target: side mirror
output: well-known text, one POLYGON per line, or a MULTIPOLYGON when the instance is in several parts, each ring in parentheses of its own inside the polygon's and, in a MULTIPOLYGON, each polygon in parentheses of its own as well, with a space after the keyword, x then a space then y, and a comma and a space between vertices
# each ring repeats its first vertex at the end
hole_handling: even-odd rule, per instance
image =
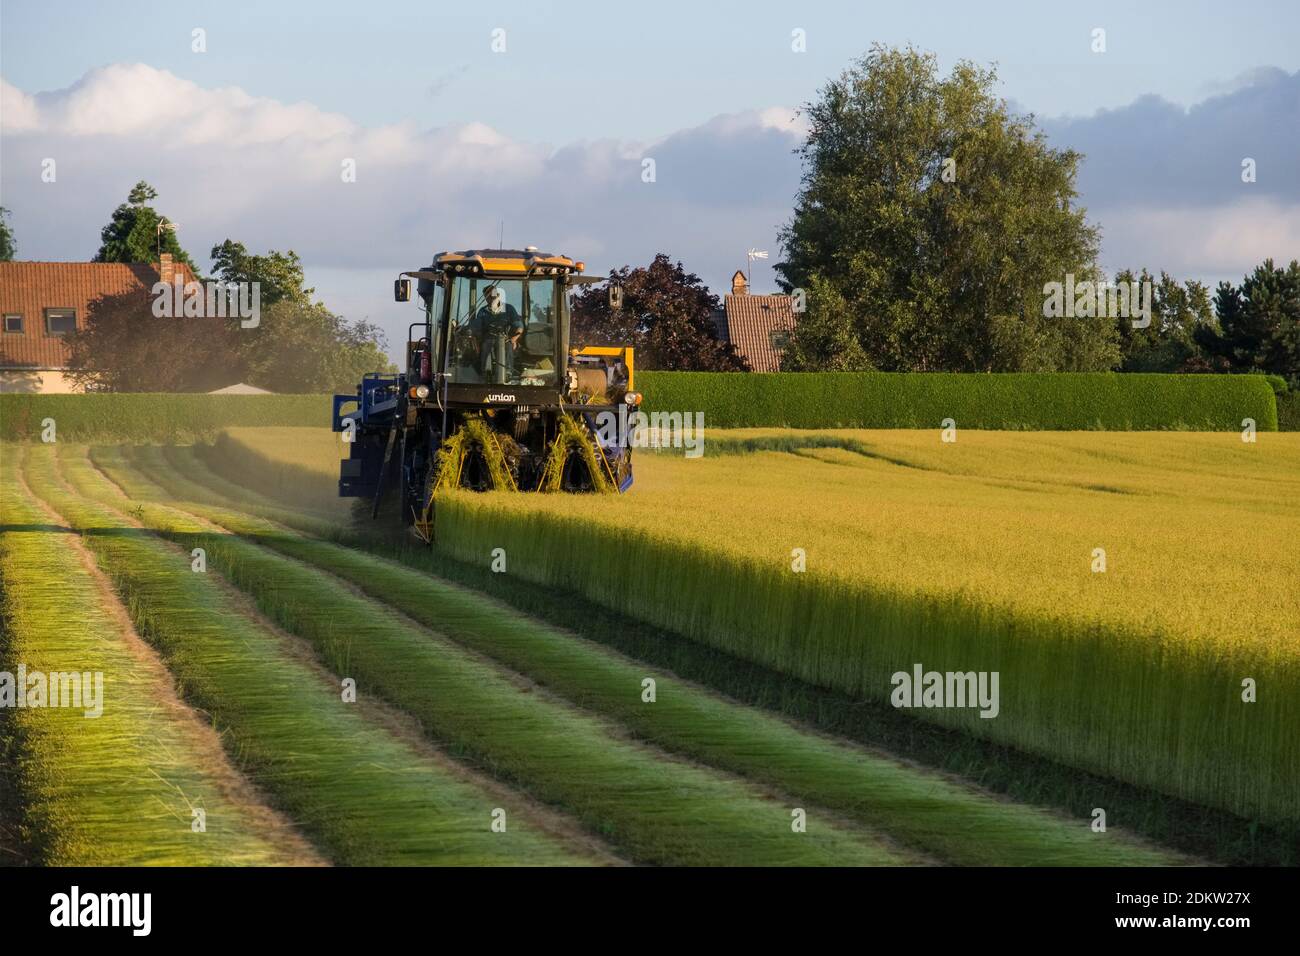
POLYGON ((394 281, 394 299, 398 302, 405 302, 410 301, 411 295, 411 282, 409 278, 400 278, 394 281))
POLYGON ((621 310, 623 299, 623 290, 622 286, 611 282, 608 288, 608 303, 610 308, 616 311, 621 310))

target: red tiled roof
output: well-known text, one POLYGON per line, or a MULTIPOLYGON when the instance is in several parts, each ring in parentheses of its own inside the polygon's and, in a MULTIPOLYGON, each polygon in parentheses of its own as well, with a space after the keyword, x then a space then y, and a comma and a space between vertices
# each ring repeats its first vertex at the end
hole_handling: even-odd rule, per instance
POLYGON ((784 295, 755 295, 742 293, 725 295, 724 302, 726 337, 741 355, 747 359, 754 372, 772 372, 780 370, 780 352, 771 345, 771 333, 778 331, 789 332, 793 330, 797 321, 792 306, 792 298, 784 295))
MULTIPOLYGON (((140 263, 48 262, 0 262, 0 311, 5 315, 23 315, 23 332, 7 333, 0 325, 0 368, 17 367, 56 369, 66 367, 67 351, 62 336, 47 334, 44 311, 48 308, 70 308, 75 310, 77 329, 85 328, 89 303, 101 296, 112 296, 139 291, 143 308, 149 308, 149 292, 160 276, 157 264, 140 263)), ((183 263, 175 265, 185 282, 194 278, 183 263)))

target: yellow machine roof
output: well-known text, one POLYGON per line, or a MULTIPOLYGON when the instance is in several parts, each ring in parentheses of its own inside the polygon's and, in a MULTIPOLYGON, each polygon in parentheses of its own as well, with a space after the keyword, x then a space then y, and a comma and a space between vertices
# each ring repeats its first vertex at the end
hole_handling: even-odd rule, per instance
POLYGON ((434 257, 434 269, 449 269, 456 272, 478 272, 490 274, 512 274, 523 275, 535 272, 557 272, 582 271, 583 264, 565 256, 530 250, 481 249, 458 252, 443 252, 434 257))

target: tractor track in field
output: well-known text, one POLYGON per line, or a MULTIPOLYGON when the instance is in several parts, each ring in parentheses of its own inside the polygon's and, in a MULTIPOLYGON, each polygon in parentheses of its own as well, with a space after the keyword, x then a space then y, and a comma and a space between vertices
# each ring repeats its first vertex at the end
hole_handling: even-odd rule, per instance
MULTIPOLYGON (((424 728, 414 716, 372 695, 360 693, 354 705, 362 718, 384 730, 411 750, 455 778, 510 806, 527 817, 536 829, 590 855, 593 861, 604 865, 627 866, 630 861, 554 807, 535 799, 523 789, 514 788, 487 773, 452 758, 430 740, 424 728)), ((290 658, 312 672, 323 686, 336 693, 340 685, 340 676, 331 671, 306 639, 283 628, 262 613, 251 596, 221 574, 209 576, 242 615, 273 636, 290 658)), ((189 557, 183 547, 122 510, 114 508, 121 520, 150 535, 182 558, 189 557)), ((87 456, 85 462, 128 504, 134 500, 122 486, 87 456)), ((232 532, 203 517, 173 505, 165 506, 192 516, 214 533, 236 536, 232 532)), ((346 582, 339 581, 341 586, 352 587, 346 582)))
MULTIPOLYGON (((1028 805, 1015 800, 1004 794, 990 793, 963 777, 899 757, 881 748, 864 745, 843 738, 780 715, 773 715, 792 730, 838 746, 847 746, 861 752, 864 757, 868 755, 893 762, 920 778, 928 778, 962 790, 974 797, 1013 808, 1030 809, 1028 805)), ((414 627, 428 632, 428 626, 406 614, 380 598, 355 584, 328 572, 323 566, 315 564, 309 559, 305 559, 305 563, 327 573, 344 587, 384 606, 391 613, 395 613, 414 627)), ((748 709, 748 705, 737 702, 705 686, 684 681, 683 684, 691 683, 693 692, 724 700, 737 707, 748 709)), ((269 518, 256 518, 281 529, 285 535, 308 540, 321 540, 303 531, 286 526, 269 518)), ((521 613, 500 602, 497 598, 454 585, 489 604, 505 607, 517 614, 521 613)), ((521 676, 525 680, 536 683, 533 679, 500 660, 489 658, 498 670, 504 669, 521 676)), ((618 654, 607 647, 574 635, 574 639, 584 644, 589 644, 594 652, 618 654)), ((226 533, 233 533, 250 543, 259 544, 255 535, 249 535, 217 524, 226 533)), ((753 785, 763 786, 766 790, 770 784, 743 773, 740 778, 753 785)), ((1155 852, 1164 852, 1164 849, 1142 840, 1132 840, 1134 847, 1146 846, 1155 852)), ((714 772, 731 773, 714 763, 705 761, 700 765, 714 772)), ((656 742, 657 749, 680 759, 681 748, 673 748, 663 751, 662 743, 656 742)), ((182 506, 182 510, 201 518, 209 524, 215 523, 207 517, 182 506)), ((1065 824, 1067 819, 1055 810, 1046 812, 1065 824)), ((441 638, 453 641, 464 649, 465 643, 445 634, 441 638)), ((915 852, 921 849, 911 842, 900 844, 915 852)), ((137 474, 141 474, 140 462, 134 460, 131 466, 137 474)), ((605 717, 607 723, 614 719, 597 711, 588 711, 596 716, 605 717)), ((856 820, 852 817, 846 818, 848 822, 863 825, 860 815, 856 820)), ((894 836, 886 831, 876 830, 883 836, 892 841, 894 836)), ((193 481, 176 471, 175 475, 185 481, 193 481)), ((375 555, 369 556, 376 561, 388 560, 375 555)), ((1187 857, 1177 857, 1183 862, 1191 862, 1187 857)), ((167 461, 167 467, 175 469, 174 463, 167 461)), ((224 510, 240 511, 237 506, 224 510)), ((1085 822, 1077 822, 1078 827, 1086 826, 1085 822)), ((815 803, 814 795, 808 794, 810 800, 815 803)), ((1075 826, 1075 821, 1071 818, 1068 823, 1075 826)), ((657 666, 653 668, 656 672, 663 670, 657 666)), ((639 665, 646 666, 644 662, 634 661, 639 665)), ((219 498, 225 497, 215 492, 219 498)), ((269 546, 259 545, 265 549, 269 546)), ((834 815, 843 818, 839 813, 834 815)), ((630 661, 635 659, 623 658, 630 661)), ((1170 859, 1176 858, 1171 854, 1170 859)))
MULTIPOLYGON (((231 762, 217 733, 206 714, 183 701, 177 694, 173 675, 156 650, 141 637, 119 595, 81 537, 52 506, 33 492, 20 468, 14 476, 20 491, 64 533, 64 540, 96 586, 102 608, 117 629, 116 637, 150 677, 161 718, 178 730, 193 753, 201 759, 209 777, 221 795, 241 810, 252 831, 283 854, 282 864, 294 866, 327 866, 328 862, 287 817, 271 806, 266 794, 231 762)), ((57 477, 66 492, 73 493, 60 472, 57 477)))

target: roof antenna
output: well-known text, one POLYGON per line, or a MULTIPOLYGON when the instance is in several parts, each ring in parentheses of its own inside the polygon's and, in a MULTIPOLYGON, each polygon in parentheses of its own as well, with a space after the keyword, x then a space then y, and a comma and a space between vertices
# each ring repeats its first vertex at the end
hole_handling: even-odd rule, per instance
POLYGON ((499 238, 499 242, 498 249, 504 249, 504 241, 503 237, 504 233, 504 220, 500 220, 499 238))

